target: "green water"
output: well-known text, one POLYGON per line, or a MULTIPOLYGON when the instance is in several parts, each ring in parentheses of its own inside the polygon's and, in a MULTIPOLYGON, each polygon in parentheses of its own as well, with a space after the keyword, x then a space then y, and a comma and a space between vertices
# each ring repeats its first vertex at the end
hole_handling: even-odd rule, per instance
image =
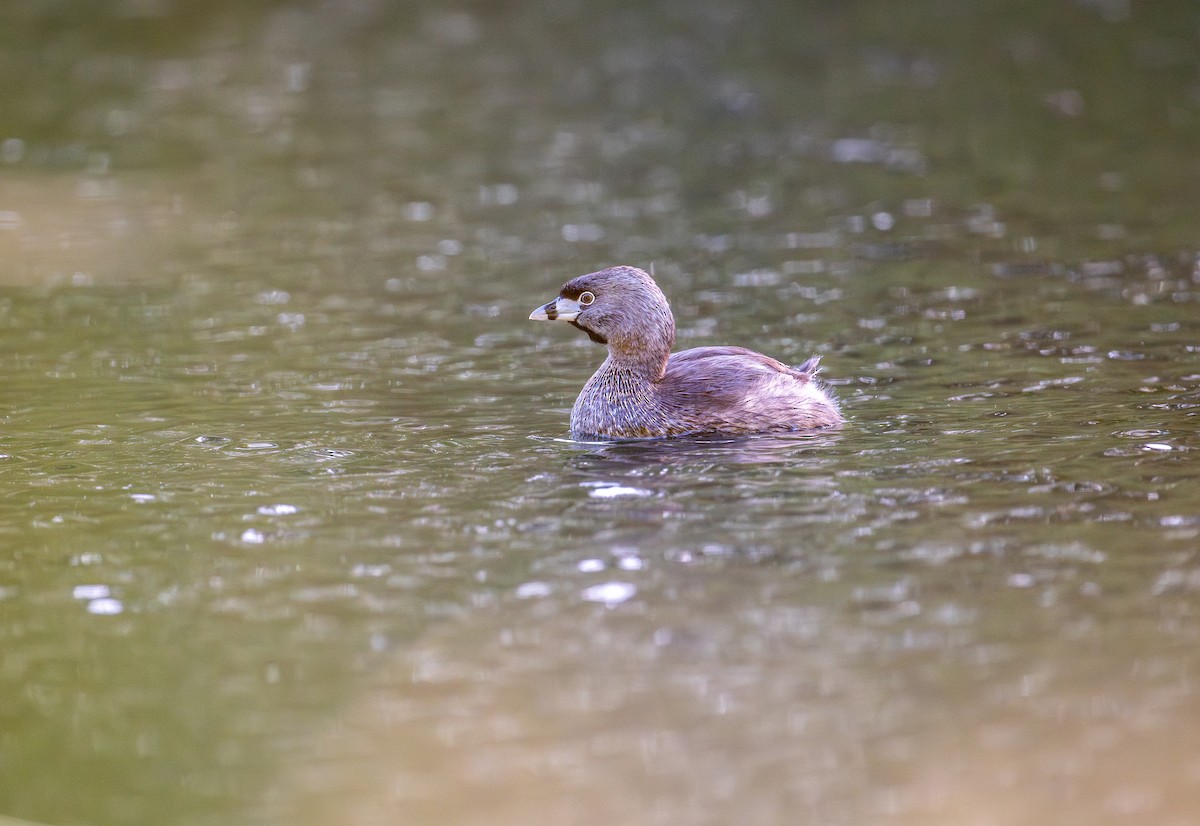
POLYGON ((786 3, 681 2, 193 4, 135 0, 109 6, 28 1, 0 12, 0 814, 44 824, 1149 824, 1200 823, 1199 434, 1200 17, 1189 3, 786 3), (605 445, 566 440, 569 405, 603 352, 571 329, 525 321, 567 278, 617 262, 653 268, 677 315, 680 345, 738 343, 796 363, 818 352, 850 423, 826 435, 605 445))

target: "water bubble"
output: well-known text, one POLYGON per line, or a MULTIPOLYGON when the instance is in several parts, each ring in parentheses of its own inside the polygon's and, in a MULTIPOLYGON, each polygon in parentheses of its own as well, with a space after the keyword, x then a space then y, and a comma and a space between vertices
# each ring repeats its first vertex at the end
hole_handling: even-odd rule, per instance
POLYGON ((628 496, 637 497, 643 497, 652 496, 654 492, 638 488, 620 485, 605 485, 603 486, 597 486, 589 492, 589 496, 595 498, 611 498, 628 496))
POLYGON ((582 560, 577 564, 577 569, 581 572, 595 572, 602 571, 605 567, 603 560, 593 558, 582 560))
POLYGON ((305 324, 305 315, 302 313, 280 313, 277 317, 278 324, 288 328, 294 332, 305 324))
POLYGON ((74 587, 72 593, 73 598, 84 600, 95 600, 109 597, 111 592, 108 586, 103 584, 83 584, 74 587))
POLYGON ((358 563, 351 567, 351 576, 358 578, 377 578, 385 576, 391 572, 391 566, 387 564, 368 564, 358 563))
POLYGON ((264 543, 266 538, 264 533, 254 528, 247 528, 240 536, 240 541, 250 544, 260 544, 264 543))
POLYGON ((628 600, 636 594, 636 587, 630 583, 618 582, 609 582, 585 588, 580 595, 585 601, 603 603, 608 607, 612 607, 628 600))
POLYGON ((270 505, 265 505, 257 507, 257 513, 264 515, 291 515, 297 513, 299 509, 297 506, 289 504, 274 504, 270 505))
POLYGON ((92 600, 88 603, 87 608, 88 613, 96 615, 116 615, 123 612, 123 605, 119 600, 110 598, 102 598, 92 600))
POLYGON ((1022 388, 1021 392, 1025 393, 1040 392, 1053 387, 1065 387, 1085 381, 1083 376, 1068 376, 1062 378, 1042 380, 1032 385, 1022 388))
POLYGON ((256 302, 265 305, 279 305, 289 303, 291 297, 288 292, 281 290, 270 290, 259 293, 256 297, 256 302))
POLYGON ((537 581, 531 581, 522 584, 517 587, 515 591, 516 596, 521 599, 538 598, 549 596, 552 591, 551 586, 545 582, 537 581))
POLYGON ((1145 439, 1167 435, 1169 431, 1153 428, 1140 428, 1127 430, 1117 431, 1112 434, 1115 437, 1133 439, 1145 439))
POLYGON ((895 218, 888 212, 881 211, 871 215, 871 223, 877 230, 884 231, 889 231, 895 226, 895 218))
POLYGON ((774 210, 768 196, 756 196, 747 198, 744 207, 745 211, 752 217, 762 217, 770 214, 774 210))

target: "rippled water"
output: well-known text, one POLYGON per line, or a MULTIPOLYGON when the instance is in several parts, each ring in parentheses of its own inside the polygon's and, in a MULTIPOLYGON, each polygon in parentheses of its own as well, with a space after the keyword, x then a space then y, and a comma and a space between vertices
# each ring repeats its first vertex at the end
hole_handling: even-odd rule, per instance
POLYGON ((1 13, 0 68, 33 67, 40 83, 1 83, 0 186, 0 538, 0 813, 43 823, 527 824, 1198 823, 1198 715, 1200 280, 1194 225, 1200 111, 1187 4, 1078 3, 955 11, 930 3, 823 8, 726 2, 449 8, 359 1, 252 9, 217 2, 202 19, 168 1, 125 3, 101 16, 81 6, 26 3, 1 13), (617 262, 651 266, 675 308, 681 345, 740 343, 795 363, 819 352, 849 425, 829 434, 595 445, 566 439, 569 405, 603 352, 571 329, 525 321, 568 277, 617 262))

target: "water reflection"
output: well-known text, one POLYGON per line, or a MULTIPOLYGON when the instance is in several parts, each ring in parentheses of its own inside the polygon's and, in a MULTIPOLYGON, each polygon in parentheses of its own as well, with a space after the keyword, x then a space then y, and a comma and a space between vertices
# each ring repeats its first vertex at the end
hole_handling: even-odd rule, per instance
POLYGON ((0 811, 46 823, 943 823, 1193 823, 1200 808, 1197 746, 1197 414, 1196 91, 1189 4, 1101 2, 945 10, 930 4, 555 3, 450 9, 431 3, 189 4, 142 0, 111 5, 23 2, 0 10, 0 376, 3 404, 0 588, 0 811), (600 352, 528 329, 522 319, 547 284, 615 262, 657 267, 689 346, 740 341, 796 362, 828 341, 827 367, 852 424, 838 433, 597 445, 565 442, 567 408, 600 352))

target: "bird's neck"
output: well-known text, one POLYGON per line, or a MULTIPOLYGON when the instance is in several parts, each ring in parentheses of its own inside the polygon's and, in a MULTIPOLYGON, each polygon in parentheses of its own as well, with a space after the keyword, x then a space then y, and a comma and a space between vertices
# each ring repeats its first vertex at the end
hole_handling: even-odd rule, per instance
POLYGON ((651 330, 641 331, 635 334, 610 337, 608 341, 608 358, 604 367, 616 372, 624 373, 651 381, 656 381, 662 378, 674 341, 674 324, 669 324, 651 330))

